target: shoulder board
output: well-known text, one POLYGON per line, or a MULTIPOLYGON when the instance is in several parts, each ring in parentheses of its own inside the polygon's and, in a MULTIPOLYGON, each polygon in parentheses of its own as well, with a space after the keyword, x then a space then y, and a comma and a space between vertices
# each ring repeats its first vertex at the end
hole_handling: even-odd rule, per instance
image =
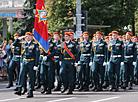
POLYGON ((51 42, 56 43, 54 41, 51 42))
POLYGON ((76 43, 74 41, 71 42, 76 43))
POLYGON ((33 43, 36 44, 38 43, 34 41, 33 43))

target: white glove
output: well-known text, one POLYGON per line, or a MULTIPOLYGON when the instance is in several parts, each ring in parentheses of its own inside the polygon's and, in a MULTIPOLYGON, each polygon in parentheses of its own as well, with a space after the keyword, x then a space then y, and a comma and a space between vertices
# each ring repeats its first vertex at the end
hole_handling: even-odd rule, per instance
POLYGON ((20 63, 20 66, 22 66, 22 63, 20 63))
POLYGON ((121 62, 121 66, 124 65, 124 62, 121 62))
POLYGON ((43 58, 44 62, 47 58, 47 56, 44 56, 43 58))
POLYGON ((20 40, 24 38, 26 36, 22 36, 18 38, 20 40))
POLYGON ((135 66, 136 64, 136 62, 131 63, 135 66))
POLYGON ((60 67, 62 62, 60 61, 59 61, 59 62, 60 67))
POLYGON ((78 67, 78 63, 74 63, 75 68, 77 65, 78 67))
POLYGON ((107 62, 107 65, 109 65, 109 62, 107 62))
POLYGON ((92 62, 91 63, 90 61, 89 66, 92 66, 92 62))
POLYGON ((105 63, 104 61, 103 66, 106 66, 106 62, 105 63))
POLYGON ((38 71, 38 67, 34 66, 33 69, 33 70, 38 71))

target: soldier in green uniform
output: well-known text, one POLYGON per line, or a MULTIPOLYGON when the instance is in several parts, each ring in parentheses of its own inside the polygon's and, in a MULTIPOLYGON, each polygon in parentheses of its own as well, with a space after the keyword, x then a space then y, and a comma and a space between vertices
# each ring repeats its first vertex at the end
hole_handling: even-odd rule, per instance
POLYGON ((90 59, 90 57, 92 53, 91 52, 92 45, 90 41, 89 43, 88 37, 89 39, 89 33, 88 32, 84 32, 83 35, 84 40, 80 43, 80 47, 79 51, 80 57, 79 64, 83 64, 80 66, 79 72, 78 70, 79 76, 79 81, 80 87, 78 91, 84 90, 82 89, 84 88, 83 81, 84 81, 85 86, 85 90, 83 91, 89 91, 90 77, 90 68, 91 64, 89 67, 90 59))
POLYGON ((53 65, 54 57, 56 49, 55 43, 51 40, 52 36, 52 35, 49 31, 48 35, 49 41, 49 49, 48 53, 45 53, 43 50, 43 59, 41 64, 40 75, 41 81, 43 85, 43 89, 44 88, 42 92, 40 93, 45 94, 51 94, 51 90, 53 86, 54 81, 53 76, 54 78, 54 66, 53 65), (47 89, 48 87, 48 91, 47 89))
POLYGON ((14 33, 14 38, 15 40, 14 43, 11 44, 11 48, 12 54, 11 52, 10 59, 11 59, 10 62, 8 70, 8 75, 9 73, 8 77, 9 75, 9 83, 7 87, 5 88, 9 88, 13 86, 13 76, 14 78, 13 73, 13 69, 14 71, 17 66, 17 72, 19 73, 17 73, 19 77, 20 68, 20 64, 21 52, 21 43, 15 43, 18 41, 16 39, 18 39, 20 35, 16 33, 15 35, 14 33))
POLYGON ((64 87, 64 89, 60 92, 63 93, 68 89, 68 85, 69 86, 69 90, 67 94, 73 94, 72 92, 74 88, 75 76, 74 78, 75 74, 75 70, 76 70, 74 66, 77 66, 78 64, 79 57, 78 56, 78 49, 75 47, 77 47, 76 43, 72 42, 70 39, 70 32, 65 32, 65 37, 64 35, 65 42, 62 43, 61 46, 62 62, 60 69, 60 73, 64 87))
POLYGON ((112 36, 113 40, 110 41, 108 45, 108 53, 110 52, 112 53, 110 54, 111 55, 107 54, 108 55, 107 60, 109 60, 109 65, 108 68, 109 66, 108 70, 109 74, 109 79, 111 86, 109 89, 109 91, 112 91, 115 87, 115 92, 120 91, 118 90, 120 79, 120 65, 121 63, 121 67, 124 63, 124 48, 123 41, 119 41, 117 37, 118 37, 118 32, 116 31, 112 31, 112 36), (109 55, 110 57, 110 59, 109 59, 109 55))
POLYGON ((106 65, 107 57, 106 59, 107 55, 107 46, 106 42, 105 42, 101 39, 102 35, 102 34, 99 30, 98 32, 97 30, 96 35, 97 40, 92 43, 92 48, 94 53, 93 57, 94 55, 93 61, 93 65, 92 70, 94 81, 94 89, 93 87, 92 91, 103 91, 102 89, 102 85, 104 82, 104 67, 102 67, 106 65), (97 87, 98 84, 98 89, 97 87))
MULTIPOLYGON (((57 87, 53 90, 56 91, 60 91, 61 87, 61 78, 59 74, 60 68, 60 64, 61 58, 60 53, 61 49, 60 51, 61 47, 61 42, 59 38, 59 33, 58 32, 54 32, 53 36, 54 34, 54 42, 56 46, 56 51, 54 57, 55 64, 57 75, 57 80, 58 82, 57 87)), ((54 72, 55 72, 55 71, 54 70, 54 72)))
POLYGON ((37 86, 34 88, 37 89, 41 88, 41 86, 40 73, 41 63, 43 59, 43 51, 41 46, 39 46, 40 53, 39 60, 38 71, 36 71, 36 78, 37 86))
POLYGON ((123 86, 120 88, 126 89, 127 83, 128 82, 130 81, 130 84, 129 89, 132 89, 132 85, 134 81, 134 66, 136 65, 137 53, 137 48, 136 43, 131 41, 131 38, 132 34, 128 32, 126 34, 126 41, 124 43, 124 58, 123 73, 123 86), (129 75, 129 79, 128 77, 129 75))
POLYGON ((29 73, 29 93, 27 97, 28 98, 29 98, 33 97, 33 93, 35 82, 35 70, 39 69, 38 68, 39 60, 39 52, 40 54, 38 44, 34 41, 32 39, 33 34, 29 32, 26 32, 26 37, 25 35, 26 42, 23 42, 21 46, 22 51, 21 52, 23 56, 21 57, 23 58, 22 65, 20 71, 18 85, 18 91, 13 94, 21 95, 22 88, 24 84, 26 75, 27 75, 27 69, 29 73))
POLYGON ((133 38, 133 42, 135 42, 137 47, 137 56, 136 54, 137 57, 136 64, 134 68, 134 74, 135 78, 134 82, 137 86, 138 84, 138 47, 137 36, 134 36, 133 38))

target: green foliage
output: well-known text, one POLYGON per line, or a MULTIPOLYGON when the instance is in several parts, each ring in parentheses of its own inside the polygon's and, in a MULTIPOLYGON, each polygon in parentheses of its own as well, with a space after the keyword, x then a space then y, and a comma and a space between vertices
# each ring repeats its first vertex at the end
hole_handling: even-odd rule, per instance
POLYGON ((34 10, 36 5, 34 4, 36 4, 36 0, 27 0, 24 2, 22 15, 24 15, 24 17, 18 19, 18 23, 19 21, 18 26, 15 27, 15 28, 17 32, 18 33, 22 35, 24 35, 26 31, 27 32, 32 32, 32 31, 34 27, 34 22, 35 14, 33 13, 33 9, 34 10))
POLYGON ((6 39, 8 43, 9 40, 13 40, 14 42, 14 36, 12 36, 16 33, 14 31, 11 35, 11 32, 7 32, 6 39))
MULTIPOLYGON (((89 32, 93 34, 94 33, 98 30, 102 31, 102 32, 107 34, 113 30, 116 30, 120 32, 120 34, 123 34, 127 31, 123 29, 125 26, 132 25, 133 23, 134 14, 137 8, 138 2, 138 0, 82 0, 82 10, 87 10, 88 12, 88 25, 111 25, 111 28, 105 29, 101 29, 89 30, 89 32)), ((47 15, 48 21, 48 30, 52 32, 57 31, 55 28, 69 26, 73 26, 73 21, 74 11, 76 11, 76 0, 45 0, 47 5, 46 4, 46 9, 48 13, 48 17, 47 15)))

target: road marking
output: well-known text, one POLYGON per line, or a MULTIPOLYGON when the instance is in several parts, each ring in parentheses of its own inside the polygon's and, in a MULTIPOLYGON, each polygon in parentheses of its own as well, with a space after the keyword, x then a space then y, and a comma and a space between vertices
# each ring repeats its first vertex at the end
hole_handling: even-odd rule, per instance
POLYGON ((12 88, 8 88, 0 89, 0 91, 11 90, 11 89, 15 89, 17 87, 10 87, 12 88))
POLYGON ((57 100, 47 101, 45 102, 57 102, 61 101, 68 100, 76 98, 77 97, 74 97, 70 98, 66 98, 57 100))
POLYGON ((93 101, 90 102, 100 102, 110 100, 118 98, 120 98, 119 95, 118 97, 113 97, 104 99, 93 101))
POLYGON ((10 101, 14 100, 23 99, 23 97, 21 98, 14 98, 10 99, 0 100, 0 102, 10 101))

